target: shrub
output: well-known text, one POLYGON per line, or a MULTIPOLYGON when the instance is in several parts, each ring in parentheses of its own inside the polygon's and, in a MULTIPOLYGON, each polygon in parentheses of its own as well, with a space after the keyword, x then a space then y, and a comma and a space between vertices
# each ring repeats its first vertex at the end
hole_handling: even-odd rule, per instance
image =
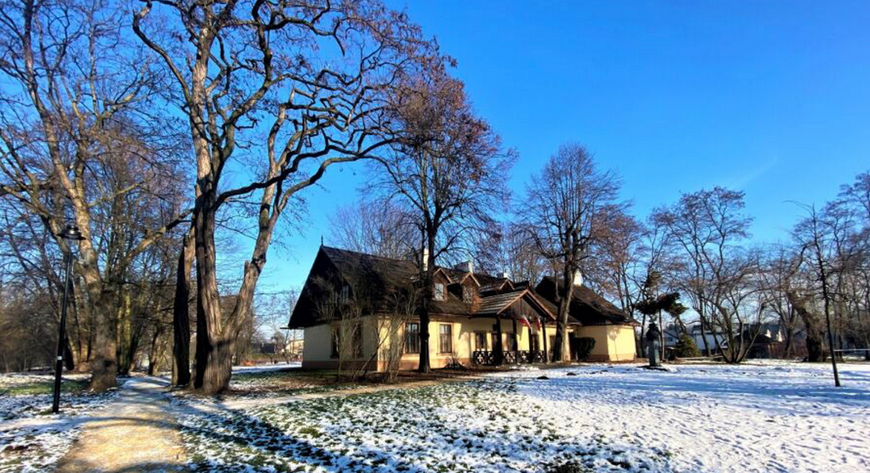
POLYGON ((700 352, 695 343, 692 337, 690 337, 686 332, 681 333, 677 342, 674 348, 674 355, 679 358, 696 357, 700 356, 700 352))
POLYGON ((579 360, 583 360, 587 359, 590 355, 595 345, 595 339, 590 337, 582 337, 577 340, 577 357, 579 360))

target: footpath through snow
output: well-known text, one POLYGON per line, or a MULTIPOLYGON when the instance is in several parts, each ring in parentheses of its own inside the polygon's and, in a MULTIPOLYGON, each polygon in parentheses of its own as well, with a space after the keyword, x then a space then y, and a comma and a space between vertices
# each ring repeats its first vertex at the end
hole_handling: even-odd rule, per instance
POLYGON ((169 399, 165 391, 169 385, 165 379, 150 377, 137 377, 129 380, 123 385, 118 399, 95 413, 88 420, 78 440, 65 457, 60 460, 57 471, 63 473, 81 472, 160 471, 184 471, 187 458, 180 439, 178 425, 168 411, 169 399))

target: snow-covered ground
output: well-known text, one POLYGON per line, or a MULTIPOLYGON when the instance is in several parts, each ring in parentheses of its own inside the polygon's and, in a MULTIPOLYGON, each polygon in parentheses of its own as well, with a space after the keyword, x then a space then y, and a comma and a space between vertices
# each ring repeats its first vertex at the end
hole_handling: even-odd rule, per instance
MULTIPOLYGON (((306 373, 275 365, 236 369, 235 387, 242 388, 244 403, 217 402, 192 396, 178 396, 172 405, 182 425, 182 437, 192 469, 219 471, 551 471, 568 463, 577 467, 558 471, 751 472, 785 471, 854 472, 870 471, 870 363, 841 364, 842 388, 834 388, 829 366, 784 362, 752 362, 738 366, 695 364, 673 366, 670 372, 644 370, 636 365, 586 365, 551 370, 519 369, 490 375, 478 380, 356 394, 330 392, 323 386, 307 387, 306 373), (284 393, 271 400, 258 395, 258 388, 284 393)), ((63 455, 97 408, 109 402, 114 395, 65 394, 61 416, 49 415, 50 394, 28 394, 28 385, 46 381, 42 375, 0 375, 0 471, 44 471, 63 455)))
POLYGON ((842 365, 843 388, 833 388, 829 366, 770 362, 737 366, 711 365, 679 365, 671 372, 648 371, 632 365, 587 365, 555 370, 518 370, 489 376, 482 380, 343 397, 324 397, 281 404, 185 415, 183 437, 196 467, 215 470, 300 471, 547 471, 569 462, 592 471, 870 471, 870 364, 842 365))
MULTIPOLYGON (((49 389, 54 375, 46 374, 0 374, 0 472, 44 471, 64 455, 80 431, 81 426, 89 413, 113 400, 117 393, 89 394, 75 389, 69 392, 63 387, 59 414, 51 414, 52 396, 49 389)), ((83 383, 88 375, 71 374, 64 376, 64 384, 83 383)))
POLYGON ((546 374, 553 379, 542 382, 529 373, 511 373, 506 377, 515 381, 520 392, 533 399, 547 401, 548 408, 575 420, 574 430, 600 433, 607 441, 616 440, 670 452, 672 468, 677 471, 788 471, 855 472, 870 471, 870 364, 841 364, 841 388, 834 388, 830 366, 772 362, 752 362, 738 366, 708 365, 677 365, 672 372, 648 371, 633 366, 585 367, 546 374), (578 376, 566 376, 569 370, 578 376))

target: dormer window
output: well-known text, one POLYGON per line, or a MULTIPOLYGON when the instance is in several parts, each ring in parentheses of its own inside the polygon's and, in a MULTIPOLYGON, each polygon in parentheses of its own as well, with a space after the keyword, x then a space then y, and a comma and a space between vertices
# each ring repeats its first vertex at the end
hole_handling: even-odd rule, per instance
POLYGON ((436 300, 443 301, 445 298, 445 287, 443 283, 436 283, 435 285, 434 298, 436 300))
POLYGON ((463 302, 469 304, 473 303, 473 292, 472 288, 468 287, 463 287, 463 302))

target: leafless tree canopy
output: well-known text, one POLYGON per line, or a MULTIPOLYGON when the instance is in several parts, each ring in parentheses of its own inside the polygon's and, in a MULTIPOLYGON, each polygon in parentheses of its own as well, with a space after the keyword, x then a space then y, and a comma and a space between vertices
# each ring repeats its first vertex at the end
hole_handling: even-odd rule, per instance
POLYGON ((420 238, 413 217, 395 203, 376 200, 374 201, 364 201, 339 208, 334 216, 330 216, 330 243, 344 249, 396 259, 404 259, 418 250, 420 238))
MULTIPOLYGON (((76 266, 84 296, 77 300, 70 350, 75 361, 90 365, 94 373, 92 389, 106 389, 115 385, 115 372, 129 370, 131 360, 125 355, 136 349, 139 328, 136 314, 147 310, 149 293, 138 295, 136 285, 166 271, 156 245, 189 215, 183 184, 186 171, 179 154, 184 148, 170 116, 159 112, 164 77, 140 46, 128 38, 129 18, 112 4, 100 1, 30 1, 0 3, 0 72, 4 85, 0 95, 0 195, 8 223, 4 241, 19 262, 40 260, 39 264, 21 267, 47 275, 59 258, 57 249, 68 251, 67 243, 57 236, 67 221, 76 223, 85 238, 76 244, 79 255, 76 266), (44 236, 54 243, 46 247, 23 247, 21 236, 44 236)), ((56 290, 60 279, 54 278, 52 284, 56 290)))
POLYGON ((461 82, 448 76, 443 65, 402 77, 398 87, 390 93, 390 151, 377 159, 373 174, 382 201, 396 205, 416 229, 419 243, 415 247, 427 260, 421 262, 421 281, 424 289, 420 311, 421 321, 421 344, 420 371, 429 370, 428 347, 428 305, 432 298, 431 282, 436 263, 457 254, 471 255, 474 238, 496 228, 493 209, 507 205, 506 178, 513 161, 513 153, 502 149, 500 139, 485 121, 474 114, 461 82))
POLYGON ((573 143, 564 145, 551 157, 540 174, 532 177, 521 214, 526 232, 542 256, 551 262, 561 282, 557 331, 554 353, 558 360, 567 359, 569 348, 565 339, 568 313, 571 295, 576 276, 583 268, 583 262, 590 257, 590 248, 603 238, 609 217, 623 208, 618 199, 619 181, 613 172, 599 170, 592 157, 582 145, 573 143))

